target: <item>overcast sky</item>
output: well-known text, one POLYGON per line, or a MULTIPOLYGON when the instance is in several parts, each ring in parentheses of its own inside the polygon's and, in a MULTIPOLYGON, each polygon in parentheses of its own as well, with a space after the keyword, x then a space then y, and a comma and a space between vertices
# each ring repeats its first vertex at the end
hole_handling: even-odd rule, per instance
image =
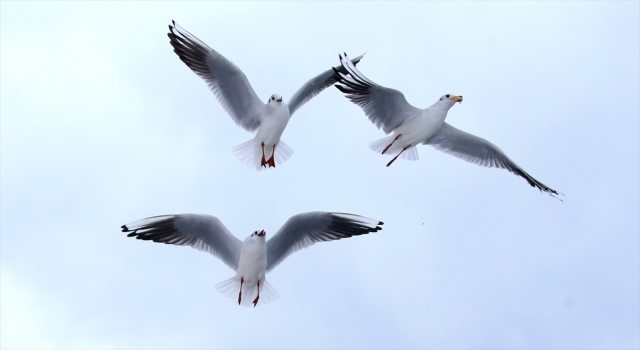
POLYGON ((239 2, 0 2, 1 85, 0 174, 1 348, 640 348, 640 106, 639 3, 635 1, 603 2, 239 2), (278 92, 286 101, 308 79, 338 63, 338 54, 346 51, 351 57, 367 52, 358 69, 378 84, 401 90, 411 104, 424 109, 445 93, 464 95, 464 102, 450 109, 446 122, 493 142, 535 178, 566 195, 563 202, 541 193, 508 171, 479 167, 425 146, 418 146, 420 161, 399 160, 386 169, 389 158, 370 151, 366 144, 385 135, 334 87, 326 90, 297 111, 281 138, 295 151, 293 157, 274 170, 256 172, 235 159, 230 148, 254 137, 235 125, 200 79, 177 58, 165 34, 172 19, 243 69, 261 100, 278 92), (176 213, 206 213, 216 216, 241 240, 258 228, 272 235, 291 215, 314 210, 350 212, 386 222, 382 232, 316 245, 291 256, 267 276, 281 298, 260 308, 243 308, 215 291, 214 285, 235 273, 213 256, 192 249, 133 240, 120 231, 120 225, 149 216, 176 213))

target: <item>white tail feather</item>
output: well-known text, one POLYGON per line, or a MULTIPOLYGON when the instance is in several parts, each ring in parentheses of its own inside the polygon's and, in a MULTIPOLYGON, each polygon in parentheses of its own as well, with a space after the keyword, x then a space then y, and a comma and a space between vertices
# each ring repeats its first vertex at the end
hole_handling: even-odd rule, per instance
POLYGON ((416 146, 412 146, 403 152, 399 157, 399 158, 412 161, 416 161, 419 160, 418 155, 417 147, 416 146))
MULTIPOLYGON (((375 152, 378 153, 382 153, 383 150, 393 141, 396 136, 395 135, 391 135, 374 141, 368 144, 369 148, 375 152)), ((389 153, 384 153, 387 154, 389 153)))
MULTIPOLYGON (((262 149, 260 144, 253 139, 236 146, 232 149, 233 153, 238 160, 244 164, 259 171, 266 168, 261 166, 262 154, 262 149)), ((290 158, 294 152, 290 147, 280 140, 277 145, 275 151, 275 164, 278 166, 290 158)))
MULTIPOLYGON (((391 135, 374 141, 368 144, 370 149, 377 153, 381 153, 388 145, 392 143, 397 135, 391 135)), ((410 160, 414 161, 419 159, 418 155, 417 146, 412 146, 403 152, 399 157, 400 159, 410 160)), ((385 155, 395 156, 402 150, 403 146, 397 141, 393 143, 393 144, 385 153, 385 155)))
POLYGON ((294 151, 287 145, 282 141, 280 140, 276 147, 275 157, 275 161, 276 165, 279 165, 283 163, 287 160, 293 155, 294 151))
MULTIPOLYGON (((216 290, 227 297, 237 301, 240 289, 240 278, 235 276, 231 278, 221 282, 215 285, 216 290)), ((260 298, 256 305, 257 306, 263 305, 275 300, 280 297, 278 293, 267 280, 262 280, 260 288, 260 298)), ((254 283, 248 283, 244 282, 242 286, 242 296, 240 306, 253 306, 253 301, 257 295, 257 285, 254 283)))

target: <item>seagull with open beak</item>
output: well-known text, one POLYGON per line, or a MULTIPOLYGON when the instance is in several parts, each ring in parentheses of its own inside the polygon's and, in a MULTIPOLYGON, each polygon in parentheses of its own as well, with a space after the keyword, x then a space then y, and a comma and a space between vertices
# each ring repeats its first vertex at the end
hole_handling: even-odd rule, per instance
POLYGON ((279 293, 267 282, 265 275, 291 254, 319 242, 336 240, 363 235, 381 230, 382 222, 353 214, 330 212, 308 212, 292 216, 267 242, 265 230, 257 230, 242 241, 231 234, 218 218, 210 215, 194 214, 166 215, 151 217, 122 226, 122 231, 128 233, 128 237, 168 244, 185 245, 208 252, 221 260, 236 272, 235 276, 217 284, 216 289, 227 297, 237 300, 238 304, 245 306, 264 304, 277 298, 279 293))

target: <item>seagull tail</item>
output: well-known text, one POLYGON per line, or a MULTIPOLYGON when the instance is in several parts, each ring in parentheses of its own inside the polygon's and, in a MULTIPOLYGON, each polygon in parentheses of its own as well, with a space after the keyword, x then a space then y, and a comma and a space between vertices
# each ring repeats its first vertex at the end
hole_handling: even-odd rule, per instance
MULTIPOLYGON (((386 155, 395 156, 403 149, 400 143, 394 141, 397 135, 392 135, 382 138, 369 143, 369 148, 375 152, 380 154, 391 144, 393 145, 388 148, 384 154, 386 155)), ((412 146, 400 154, 399 158, 407 160, 419 160, 418 153, 416 146, 412 146)))
MULTIPOLYGON (((230 278, 215 285, 216 290, 227 297, 237 301, 240 289, 240 278, 236 276, 230 278)), ((266 304, 279 298, 279 294, 266 279, 261 281, 260 292, 260 297, 256 305, 257 306, 266 304)), ((253 306, 253 301, 257 295, 257 285, 253 283, 249 284, 245 282, 242 286, 242 296, 240 306, 253 306)))
MULTIPOLYGON (((261 167, 262 153, 262 149, 260 144, 254 139, 252 139, 236 146, 232 149, 233 153, 238 160, 249 167, 259 171, 268 167, 261 167)), ((277 166, 283 163, 293 155, 294 151, 280 139, 275 150, 275 165, 277 166)))

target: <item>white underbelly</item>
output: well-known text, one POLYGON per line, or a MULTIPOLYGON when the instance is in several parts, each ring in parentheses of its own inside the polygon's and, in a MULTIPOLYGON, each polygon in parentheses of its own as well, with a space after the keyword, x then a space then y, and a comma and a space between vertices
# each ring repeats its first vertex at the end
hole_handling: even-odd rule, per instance
POLYGON ((288 123, 289 118, 285 116, 271 116, 273 117, 266 118, 263 121, 256 135, 256 140, 260 142, 264 142, 265 146, 266 147, 274 145, 278 143, 282 134, 288 123))
POLYGON ((435 134, 441 127, 444 121, 440 119, 432 118, 425 116, 417 116, 417 117, 409 120, 395 130, 394 131, 394 136, 401 135, 398 139, 398 146, 402 148, 409 146, 414 146, 424 141, 435 134))
POLYGON ((260 279, 264 279, 266 268, 267 261, 266 260, 266 253, 262 257, 252 256, 241 256, 240 262, 238 266, 236 273, 238 277, 243 277, 246 282, 254 282, 260 279))
POLYGON ((254 139, 255 143, 255 147, 259 150, 263 147, 264 151, 264 156, 266 160, 271 158, 280 140, 282 134, 288 123, 288 116, 274 116, 264 119, 254 139))

